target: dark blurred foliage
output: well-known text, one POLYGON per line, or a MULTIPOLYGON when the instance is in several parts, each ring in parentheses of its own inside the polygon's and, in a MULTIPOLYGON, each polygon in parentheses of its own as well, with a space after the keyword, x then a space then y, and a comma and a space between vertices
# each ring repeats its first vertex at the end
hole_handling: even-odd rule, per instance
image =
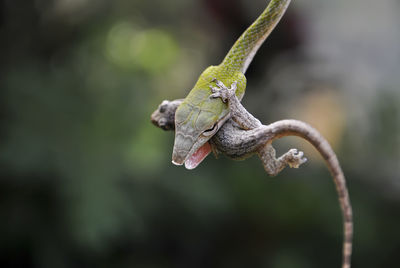
MULTIPOLYGON (((267 1, 216 1, 44 0, 28 1, 2 0, 0 7, 0 267, 266 267, 279 268, 340 267, 342 235, 341 216, 333 183, 321 159, 299 139, 287 139, 277 144, 280 153, 293 146, 304 148, 311 161, 297 170, 286 170, 276 178, 268 178, 256 157, 240 162, 209 156, 196 170, 190 171, 170 164, 174 133, 163 132, 150 124, 149 116, 161 101, 185 96, 202 70, 208 65, 218 64, 234 41, 265 7, 267 1)), ((399 36, 398 1, 306 1, 296 1, 258 54, 248 72, 248 90, 243 104, 265 122, 291 117, 306 121, 316 126, 332 143, 342 163, 347 178, 355 216, 354 267, 396 267, 400 245, 400 151, 399 36)))

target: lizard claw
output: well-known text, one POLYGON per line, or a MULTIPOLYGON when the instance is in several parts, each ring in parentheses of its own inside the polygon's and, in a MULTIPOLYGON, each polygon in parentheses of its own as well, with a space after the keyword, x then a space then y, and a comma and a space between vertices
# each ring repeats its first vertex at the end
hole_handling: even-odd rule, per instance
POLYGON ((211 91, 212 93, 210 96, 210 98, 221 98, 224 103, 226 103, 229 98, 235 95, 235 94, 237 87, 237 82, 234 82, 232 83, 230 88, 226 87, 223 83, 215 78, 213 78, 212 82, 215 82, 217 87, 210 86, 211 91))
POLYGON ((307 161, 307 158, 304 157, 304 153, 301 151, 296 150, 298 149, 292 149, 288 151, 287 156, 287 164, 292 168, 298 168, 299 166, 307 161))

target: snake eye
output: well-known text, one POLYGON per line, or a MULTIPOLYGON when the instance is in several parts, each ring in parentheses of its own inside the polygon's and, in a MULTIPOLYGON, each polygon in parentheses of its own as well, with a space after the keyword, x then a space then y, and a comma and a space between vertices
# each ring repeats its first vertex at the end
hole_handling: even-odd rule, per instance
POLYGON ((212 135, 216 133, 218 129, 218 123, 215 123, 212 127, 204 131, 203 134, 204 136, 208 136, 212 135))

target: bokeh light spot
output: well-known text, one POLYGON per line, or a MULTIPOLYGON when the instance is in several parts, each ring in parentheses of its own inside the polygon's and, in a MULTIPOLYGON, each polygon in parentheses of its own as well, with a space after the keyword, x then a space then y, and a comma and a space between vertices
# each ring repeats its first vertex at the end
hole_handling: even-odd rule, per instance
POLYGON ((175 40, 168 32, 158 29, 153 29, 141 30, 129 23, 124 22, 118 24, 111 29, 108 35, 107 40, 106 53, 108 57, 112 62, 120 67, 128 69, 140 69, 152 73, 163 71, 167 69, 176 60, 179 50, 175 40))

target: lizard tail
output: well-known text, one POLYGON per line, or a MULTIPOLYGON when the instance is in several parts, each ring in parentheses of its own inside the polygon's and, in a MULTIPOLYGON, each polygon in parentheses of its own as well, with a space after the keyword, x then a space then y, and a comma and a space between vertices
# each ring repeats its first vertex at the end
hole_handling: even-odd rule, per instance
POLYGON ((271 0, 267 7, 264 11, 256 20, 239 38, 232 47, 226 56, 221 65, 226 66, 234 71, 238 70, 244 74, 260 46, 269 35, 277 24, 285 12, 291 0, 271 0))
POLYGON ((333 177, 336 187, 342 212, 344 233, 342 268, 350 268, 351 264, 352 245, 353 233, 353 222, 352 209, 344 175, 336 155, 329 144, 316 129, 303 122, 296 120, 280 120, 267 126, 271 128, 273 135, 273 139, 277 139, 284 136, 290 136, 292 135, 302 137, 312 144, 318 151, 327 163, 330 172, 333 177))

